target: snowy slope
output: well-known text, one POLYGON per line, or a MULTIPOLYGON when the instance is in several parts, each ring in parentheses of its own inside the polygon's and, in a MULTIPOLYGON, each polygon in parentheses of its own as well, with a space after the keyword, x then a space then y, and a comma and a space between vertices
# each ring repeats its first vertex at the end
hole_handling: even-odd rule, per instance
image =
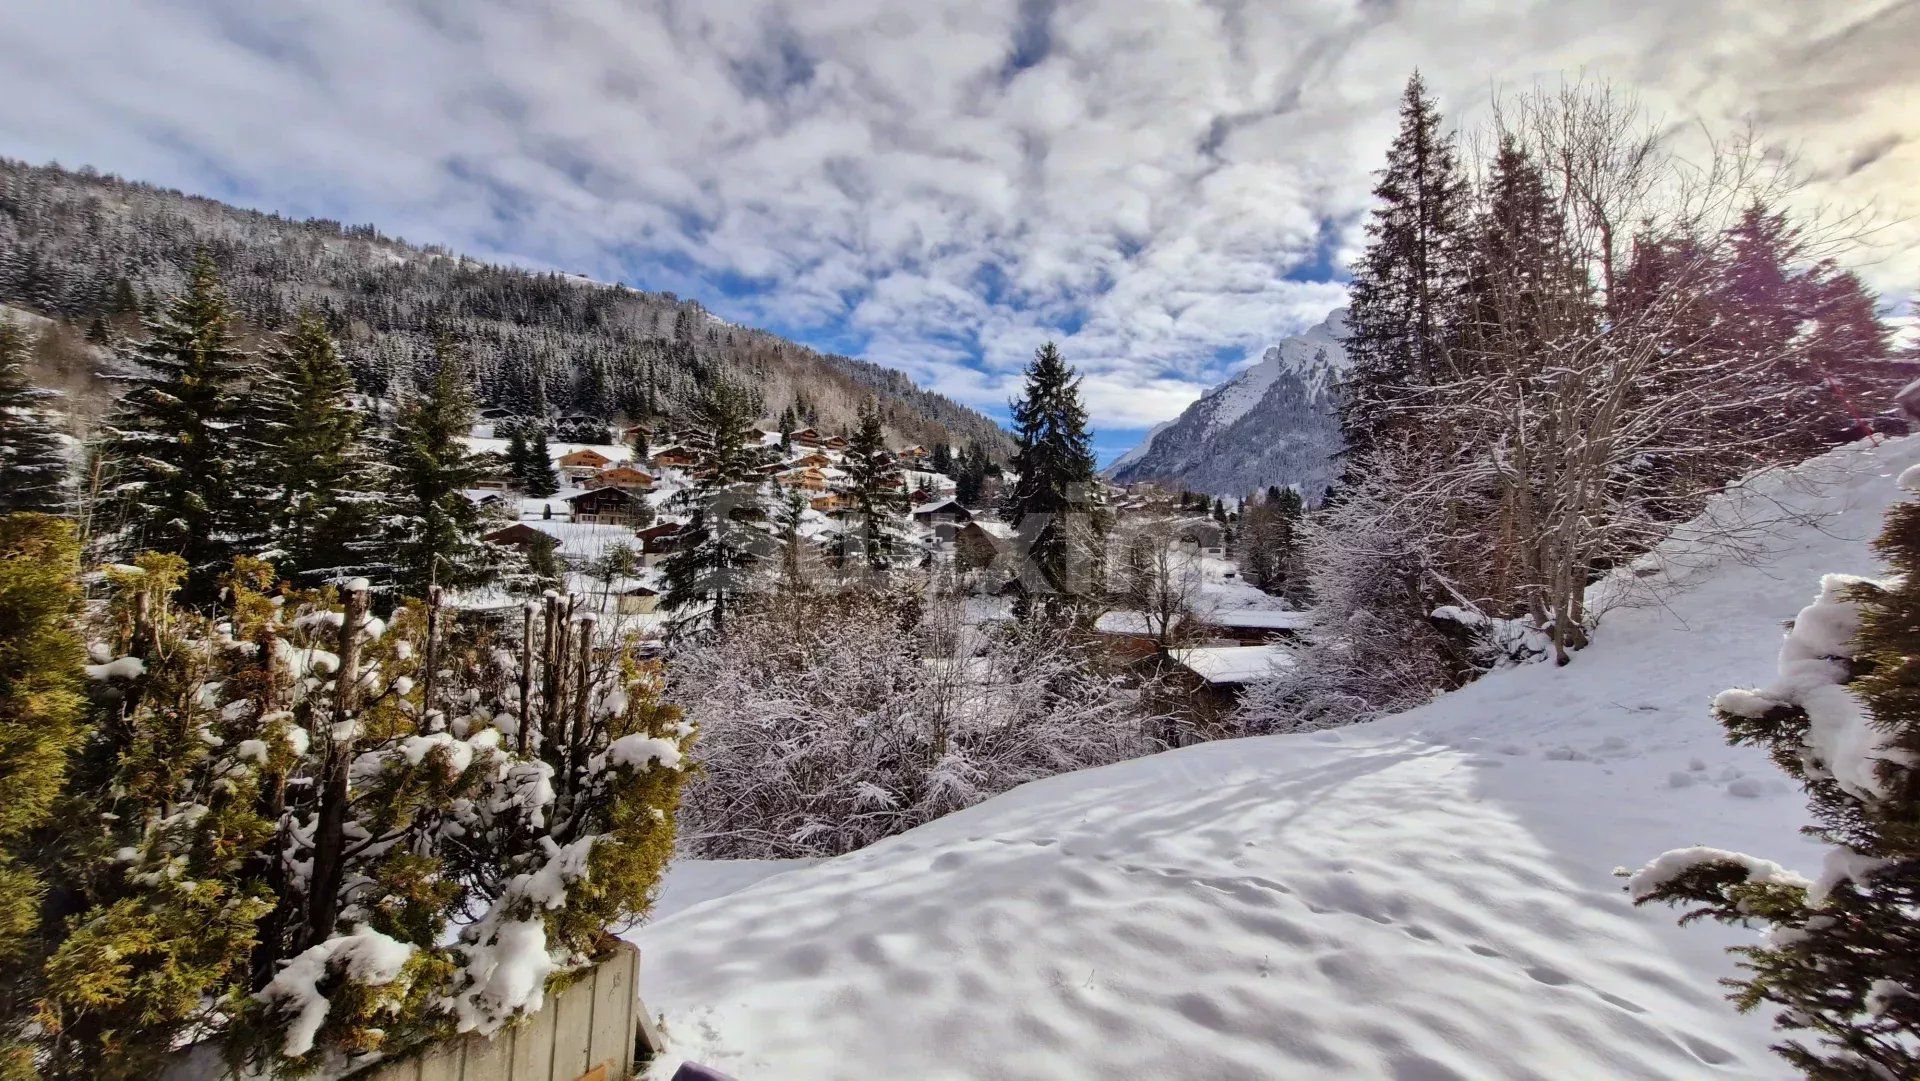
POLYGON ((1345 309, 1339 309, 1318 325, 1268 349, 1258 361, 1200 398, 1177 418, 1152 429, 1141 443, 1108 466, 1108 474, 1122 483, 1147 480, 1179 483, 1198 491, 1231 496, 1277 484, 1293 484, 1316 496, 1333 476, 1331 458, 1341 447, 1334 411, 1334 387, 1345 369, 1345 309))
POLYGON ((1572 1079, 1786 1078, 1792 1073, 1767 1053, 1767 1019, 1735 1015, 1713 983, 1733 969, 1721 951, 1738 933, 1703 925, 1679 930, 1667 909, 1632 910, 1610 870, 1689 843, 1747 850, 1813 871, 1816 850, 1797 834, 1804 803, 1758 750, 1727 748, 1706 707, 1715 691, 1771 678, 1780 624, 1816 593, 1821 572, 1877 570, 1867 546, 1901 469, 1920 460, 1920 437, 1842 450, 1752 486, 1757 495, 1727 505, 1745 515, 1783 504, 1802 515, 1738 557, 1650 562, 1675 589, 1662 603, 1615 610, 1572 666, 1510 669, 1399 717, 1331 732, 1215 743, 1033 784, 865 850, 772 878, 639 929, 648 1006, 665 1014, 675 1051, 743 1078, 1539 1078, 1572 1079))

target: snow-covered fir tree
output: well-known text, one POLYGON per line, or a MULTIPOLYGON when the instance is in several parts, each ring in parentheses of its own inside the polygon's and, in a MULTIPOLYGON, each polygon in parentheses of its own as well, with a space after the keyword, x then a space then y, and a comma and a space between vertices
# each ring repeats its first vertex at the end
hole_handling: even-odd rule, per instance
POLYGON ((1103 573, 1097 568, 1107 520, 1087 426, 1088 414, 1079 394, 1079 377, 1050 341, 1037 350, 1026 370, 1023 396, 1010 408, 1018 447, 1011 467, 1017 478, 1007 496, 1005 511, 1020 531, 1027 567, 1015 587, 1019 595, 1018 610, 1024 615, 1061 615, 1098 588, 1103 573))
POLYGON ((848 444, 841 468, 847 473, 846 505, 841 514, 843 531, 841 559, 849 564, 862 564, 869 572, 882 573, 900 564, 908 544, 903 521, 907 506, 906 490, 898 462, 886 446, 878 405, 870 402, 859 413, 858 425, 848 444))
POLYGON ((351 375, 331 334, 317 316, 307 312, 268 354, 255 392, 266 420, 259 455, 271 521, 269 545, 278 570, 303 584, 357 576, 384 578, 390 573, 380 531, 388 501, 384 461, 372 441, 374 436, 356 403, 351 375))
POLYGON ((524 471, 521 477, 522 490, 529 496, 544 498, 557 494, 560 486, 558 474, 554 465, 544 424, 535 424, 527 443, 524 471))
POLYGON ((1369 243, 1352 271, 1346 344, 1352 367, 1342 406, 1343 435, 1351 452, 1365 451, 1391 424, 1397 406, 1406 396, 1410 380, 1426 381, 1443 374, 1445 349, 1454 323, 1453 311, 1464 276, 1462 250, 1468 214, 1468 187, 1456 157, 1453 140, 1417 72, 1403 93, 1399 130, 1373 193, 1377 201, 1366 228, 1369 243))
POLYGON ((67 503, 66 480, 68 465, 56 420, 48 408, 53 395, 32 386, 25 371, 30 349, 25 330, 14 322, 0 318, 0 512, 16 510, 56 510, 67 503))
MULTIPOLYGON (((1744 1010, 1772 1005, 1785 1038, 1774 1048, 1811 1078, 1862 1081, 1920 1076, 1920 554, 1920 500, 1909 499, 1892 507, 1876 547, 1897 573, 1882 582, 1828 574, 1815 601, 1799 613, 1782 647, 1777 681, 1755 690, 1726 690, 1713 705, 1732 742, 1760 744, 1806 791, 1814 822, 1805 832, 1829 846, 1821 875, 1810 881, 1767 859, 1698 846, 1666 852, 1630 877, 1628 885, 1636 903, 1662 902, 1688 907, 1686 917, 1768 928, 1763 942, 1736 948, 1749 975, 1732 982, 1734 1002, 1744 1010)), ((1920 491, 1920 467, 1901 477, 1902 486, 1920 491)))
POLYGON ((237 343, 233 312, 220 286, 212 260, 203 252, 194 261, 186 288, 147 322, 147 339, 132 349, 129 359, 149 373, 134 380, 115 419, 109 449, 118 473, 113 495, 123 506, 123 549, 181 554, 189 567, 183 594, 190 604, 212 600, 216 579, 233 555, 264 532, 256 501, 259 491, 254 448, 248 439, 255 402, 249 395, 253 359, 237 343))
POLYGON ((459 590, 484 583, 496 574, 503 556, 481 538, 481 510, 464 494, 484 476, 480 460, 464 443, 473 423, 474 409, 458 354, 444 337, 437 353, 437 366, 423 391, 403 402, 393 430, 392 506, 388 516, 388 541, 395 566, 394 587, 405 596, 425 596, 433 586, 459 590))
POLYGON ((694 455, 693 482, 672 497, 671 508, 685 517, 674 551, 662 562, 666 588, 663 604, 672 614, 672 630, 677 638, 724 632, 751 589, 771 545, 768 519, 772 498, 768 482, 758 470, 770 457, 751 432, 760 404, 749 389, 724 379, 715 379, 691 412, 683 442, 694 455))

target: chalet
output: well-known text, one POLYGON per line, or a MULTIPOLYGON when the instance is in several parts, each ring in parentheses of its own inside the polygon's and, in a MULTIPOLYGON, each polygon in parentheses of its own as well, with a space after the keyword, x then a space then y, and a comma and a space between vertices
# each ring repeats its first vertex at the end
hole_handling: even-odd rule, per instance
POLYGON ((655 485, 655 477, 626 462, 604 469, 583 481, 584 487, 591 489, 609 487, 640 493, 651 491, 655 485))
POLYGON ((980 570, 989 567, 1000 553, 1012 543, 1012 531, 1002 523, 971 519, 956 526, 953 538, 955 563, 961 570, 980 570))
POLYGON ((846 450, 850 444, 848 440, 844 437, 835 435, 822 441, 821 446, 828 450, 842 451, 846 450))
POLYGON ((477 507, 490 508, 504 505, 506 501, 501 490, 477 487, 472 489, 466 489, 463 493, 470 502, 477 507))
POLYGON ((524 553, 533 550, 536 545, 543 543, 557 543, 557 539, 547 532, 523 522, 517 522, 484 535, 482 539, 492 544, 514 548, 524 553))
POLYGON ((785 487, 815 492, 826 492, 829 487, 828 479, 820 469, 816 468, 788 469, 778 474, 776 479, 785 487))
POLYGON ((654 433, 647 425, 639 424, 633 424, 624 428, 621 433, 622 442, 630 446, 637 446, 649 442, 652 438, 654 433))
POLYGON ((615 588, 613 593, 617 612, 621 614, 650 614, 656 612, 662 596, 659 591, 647 585, 623 583, 615 588))
POLYGON ((692 452, 682 447, 670 446, 654 452, 648 459, 649 464, 657 468, 671 468, 684 469, 694 465, 697 460, 692 452))
POLYGON ((825 513, 831 513, 836 512, 845 506, 845 500, 836 492, 826 492, 812 498, 810 504, 813 510, 825 513))
POLYGON ((816 468, 832 465, 833 459, 825 453, 814 451, 795 458, 786 463, 788 468, 802 468, 809 467, 816 468))
POLYGON ((915 520, 930 526, 946 525, 954 527, 973 521, 973 515, 968 509, 951 498, 928 503, 914 508, 911 513, 915 520))
POLYGON ((512 410, 497 406, 491 406, 479 410, 476 415, 476 419, 483 423, 491 423, 511 418, 515 415, 512 410))
POLYGON ((573 522, 584 524, 631 525, 642 518, 644 503, 639 497, 626 490, 615 487, 601 487, 587 490, 565 497, 565 502, 569 505, 573 522))
POLYGON ((680 539, 681 523, 663 522, 636 531, 635 535, 642 554, 642 563, 646 566, 655 566, 662 557, 676 550, 680 539))
POLYGON ((1278 645, 1176 648, 1167 651, 1167 660, 1163 669, 1169 686, 1186 691, 1197 732, 1218 734, 1247 687, 1280 674, 1295 665, 1295 657, 1287 647, 1278 645))
POLYGON ((822 445, 824 440, 815 428, 808 427, 790 433, 789 440, 792 444, 811 447, 817 447, 822 445))
POLYGON ((560 457, 557 462, 559 469, 572 479, 583 480, 596 474, 601 470, 612 464, 612 459, 591 448, 579 448, 560 457))
POLYGON ((918 445, 912 445, 898 452, 897 456, 899 460, 905 463, 918 463, 926 461, 930 456, 929 452, 923 447, 918 445))

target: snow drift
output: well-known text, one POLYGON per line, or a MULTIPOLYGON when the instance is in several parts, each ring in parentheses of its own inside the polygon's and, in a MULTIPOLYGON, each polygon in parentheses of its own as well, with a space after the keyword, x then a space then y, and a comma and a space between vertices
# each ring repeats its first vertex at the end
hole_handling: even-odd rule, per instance
POLYGON ((1590 648, 1564 669, 1541 664, 1501 672, 1407 714, 1335 731, 1215 743, 1038 782, 847 856, 787 872, 675 913, 632 934, 647 954, 646 1001, 664 1014, 676 1051, 747 1079, 876 1076, 927 1078, 1787 1078, 1792 1072, 1767 1052, 1768 1018, 1734 1014, 1714 982, 1734 969, 1721 950, 1741 935, 1703 926, 1678 929, 1669 910, 1634 910, 1613 870, 1689 844, 1772 854, 1799 872, 1817 868, 1817 848, 1799 836, 1803 799, 1757 750, 1726 747, 1708 706, 1714 694, 1772 672, 1783 620, 1805 605, 1826 572, 1875 573, 1867 542, 1897 490, 1892 476, 1920 459, 1920 438, 1854 446, 1758 480, 1713 511, 1751 520, 1761 507, 1794 513, 1741 556, 1708 561, 1684 539, 1637 567, 1643 581, 1668 581, 1664 602, 1613 610, 1590 648))

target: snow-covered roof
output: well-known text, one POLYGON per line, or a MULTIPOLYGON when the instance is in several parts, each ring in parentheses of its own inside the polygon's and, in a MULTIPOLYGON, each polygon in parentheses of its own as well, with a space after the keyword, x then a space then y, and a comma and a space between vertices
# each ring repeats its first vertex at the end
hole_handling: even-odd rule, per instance
POLYGON ((554 520, 522 520, 518 524, 552 536, 559 542, 558 553, 564 558, 587 560, 600 559, 607 549, 617 544, 625 544, 637 553, 642 546, 633 529, 624 526, 596 523, 578 523, 554 520))
POLYGON ((1257 645, 1230 647, 1198 647, 1169 651, 1173 660, 1193 672, 1208 683, 1224 685, 1243 684, 1263 678, 1283 668, 1291 668, 1295 662, 1292 652, 1287 647, 1278 645, 1257 645))
MULTIPOLYGON (((1104 614, 1097 618, 1094 625, 1096 633, 1116 635, 1152 635, 1158 633, 1157 621, 1150 618, 1147 613, 1131 610, 1116 610, 1104 614)), ((1172 625, 1177 627, 1182 619, 1176 614, 1171 619, 1172 625)))
POLYGON ((1208 611, 1204 617, 1208 623, 1221 628, 1287 630, 1302 630, 1312 625, 1312 616, 1311 612, 1242 608, 1208 611))

